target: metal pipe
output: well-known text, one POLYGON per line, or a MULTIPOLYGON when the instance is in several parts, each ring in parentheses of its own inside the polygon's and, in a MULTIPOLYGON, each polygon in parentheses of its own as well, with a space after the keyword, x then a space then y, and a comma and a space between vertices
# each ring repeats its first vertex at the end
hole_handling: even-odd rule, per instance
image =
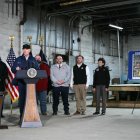
POLYGON ((90 25, 85 25, 87 26, 82 27, 81 32, 81 34, 83 34, 83 30, 88 27, 94 25, 92 24, 88 24, 90 25))
POLYGON ((16 16, 18 16, 18 0, 16 0, 16 16))
POLYGON ((63 24, 62 35, 62 48, 65 48, 66 50, 66 44, 64 47, 64 42, 65 30, 66 26, 65 28, 65 22, 63 23, 64 25, 63 24))
POLYGON ((71 21, 70 29, 71 35, 71 45, 70 43, 71 47, 70 45, 71 51, 73 54, 72 50, 73 52, 73 23, 75 19, 76 21, 77 16, 75 16, 71 21))
MULTIPOLYGON (((66 2, 66 0, 60 0, 62 1, 58 0, 49 0, 51 1, 43 2, 41 4, 42 6, 47 5, 58 3, 61 3, 66 2)), ((75 0, 68 0, 67 1, 67 2, 71 1, 70 2, 75 0)))
POLYGON ((14 15, 14 0, 12 0, 12 19, 14 15))
POLYGON ((9 2, 10 4, 9 0, 7 1, 8 3, 8 18, 9 16, 9 2))
MULTIPOLYGON (((49 23, 49 27, 48 40, 49 42, 50 40, 51 28, 51 17, 52 16, 48 17, 49 23)), ((50 43, 48 42, 48 60, 50 60, 50 51, 51 53, 50 48, 50 43)), ((47 16, 46 19, 47 21, 47 16)))
POLYGON ((95 32, 94 32, 93 26, 92 26, 92 55, 93 55, 93 63, 95 63, 95 36, 94 36, 95 34, 94 34, 95 32), (94 33, 93 32, 94 32, 94 33))
POLYGON ((69 27, 69 36, 68 45, 69 55, 70 57, 70 53, 71 41, 71 22, 74 17, 74 16, 70 18, 69 21, 69 25, 68 23, 69 27))
POLYGON ((46 56, 46 49, 47 45, 46 38, 46 26, 47 20, 46 22, 47 19, 45 17, 44 24, 44 53, 46 56))
POLYGON ((55 33, 55 55, 56 53, 57 41, 57 37, 56 28, 57 24, 56 26, 56 18, 54 18, 54 22, 55 30, 54 29, 55 33))
POLYGON ((26 10, 25 1, 23 1, 23 19, 20 21, 20 25, 24 25, 24 24, 26 21, 27 14, 26 10))
POLYGON ((37 9, 38 8, 39 9, 38 16, 37 28, 36 41, 36 45, 39 39, 39 36, 41 36, 41 11, 40 2, 35 5, 38 5, 37 9))
POLYGON ((70 55, 70 51, 73 47, 73 35, 71 31, 71 29, 73 25, 74 20, 76 20, 76 18, 80 15, 78 15, 71 17, 71 19, 69 21, 69 48, 68 46, 69 50, 69 57, 70 55))
POLYGON ((20 55, 22 51, 21 45, 22 47, 23 45, 23 31, 24 33, 23 29, 24 31, 24 26, 22 25, 20 25, 20 37, 19 35, 20 41, 19 50, 18 55, 20 55))
POLYGON ((121 67, 120 54, 120 44, 119 33, 119 29, 117 29, 117 33, 118 45, 118 52, 119 64, 119 72, 120 82, 121 84, 121 67))
POLYGON ((94 59, 94 65, 96 61, 95 50, 96 45, 97 37, 94 37, 94 54, 93 52, 94 56, 93 55, 94 59))

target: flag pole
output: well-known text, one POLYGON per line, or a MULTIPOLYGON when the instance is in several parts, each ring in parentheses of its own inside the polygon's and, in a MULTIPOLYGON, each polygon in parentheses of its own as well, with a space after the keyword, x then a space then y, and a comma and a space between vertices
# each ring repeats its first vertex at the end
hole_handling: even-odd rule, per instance
POLYGON ((32 55, 32 36, 27 36, 27 40, 28 39, 31 50, 30 55, 32 55))
POLYGON ((47 62, 47 60, 45 54, 43 52, 44 47, 43 49, 44 36, 40 36, 39 39, 40 51, 40 53, 39 54, 43 62, 44 61, 46 64, 47 62))
MULTIPOLYGON (((13 36, 15 35, 11 35, 10 37, 9 35, 9 38, 11 42, 11 43, 10 47, 13 48, 13 41, 15 37, 13 36)), ((11 112, 11 116, 13 113, 13 105, 12 100, 11 98, 10 110, 11 112)))
MULTIPOLYGON (((42 51, 43 53, 43 40, 44 42, 43 36, 40 36, 39 39, 40 52, 42 51)), ((41 56, 41 60, 43 58, 43 54, 40 53, 41 56)))
POLYGON ((29 44, 32 50, 32 36, 27 36, 27 38, 29 42, 29 44))
POLYGON ((39 44, 43 52, 43 44, 44 38, 45 37, 41 36, 39 38, 39 44))

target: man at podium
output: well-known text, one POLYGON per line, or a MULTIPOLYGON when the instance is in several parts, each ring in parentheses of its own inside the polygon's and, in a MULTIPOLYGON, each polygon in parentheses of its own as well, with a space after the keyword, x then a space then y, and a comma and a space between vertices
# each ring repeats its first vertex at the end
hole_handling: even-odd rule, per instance
MULTIPOLYGON (((16 59, 14 63, 12 68, 11 69, 14 74, 18 71, 21 70, 27 70, 31 68, 38 69, 39 69, 38 63, 37 62, 33 56, 32 57, 30 45, 26 44, 24 44, 22 50, 23 48, 23 54, 17 58, 16 59)), ((25 82, 21 79, 16 82, 18 82, 19 94, 19 100, 20 116, 20 120, 21 120, 23 113, 25 104, 26 96, 26 86, 25 82)))

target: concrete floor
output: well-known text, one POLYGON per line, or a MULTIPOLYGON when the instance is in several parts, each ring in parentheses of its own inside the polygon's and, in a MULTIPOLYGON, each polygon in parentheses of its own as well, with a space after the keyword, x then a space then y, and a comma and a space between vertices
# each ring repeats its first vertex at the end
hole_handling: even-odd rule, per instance
MULTIPOLYGON (((18 109, 14 109, 12 115, 10 115, 10 110, 4 110, 4 114, 6 117, 2 120, 2 124, 8 124, 9 128, 10 129, 4 130, 0 129, 0 140, 27 140, 25 139, 32 140, 126 140, 124 139, 131 140, 140 140, 140 109, 136 109, 135 108, 133 116, 131 113, 132 109, 128 109, 110 108, 107 109, 107 114, 104 116, 98 115, 100 116, 93 116, 92 114, 95 110, 95 108, 91 107, 87 107, 87 110, 86 115, 82 115, 74 116, 73 115, 67 116, 63 115, 63 107, 60 103, 58 115, 56 116, 52 116, 51 104, 48 104, 48 111, 49 115, 46 117, 41 115, 41 119, 44 126, 40 128, 20 128, 18 125, 19 114, 18 113, 18 109)), ((70 103, 70 113, 72 114, 75 110, 75 102, 73 101, 71 102, 70 103)), ((92 101, 88 100, 86 105, 90 105, 92 101)))

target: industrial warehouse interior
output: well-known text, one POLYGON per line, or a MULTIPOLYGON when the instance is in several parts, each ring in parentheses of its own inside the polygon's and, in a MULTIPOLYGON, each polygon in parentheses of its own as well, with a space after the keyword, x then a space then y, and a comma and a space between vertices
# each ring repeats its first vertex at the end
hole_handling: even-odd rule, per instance
MULTIPOLYGON (((0 63, 0 84, 4 82, 5 90, 0 89, 0 140, 18 139, 23 140, 27 139, 32 140, 78 140, 126 140, 140 140, 140 0, 0 0, 0 62, 5 62, 7 69, 7 79, 3 79, 4 73, 0 63), (69 69, 70 76, 68 80, 68 94, 69 110, 66 110, 65 97, 60 90, 61 95, 58 99, 58 107, 56 113, 54 107, 56 98, 54 89, 58 88, 59 84, 55 87, 56 83, 52 80, 55 72, 54 66, 59 64, 58 56, 63 58, 61 66, 66 65, 69 69), (97 93, 97 86, 102 86, 102 84, 95 85, 95 74, 100 71, 99 60, 105 60, 103 72, 107 70, 110 76, 108 86, 105 85, 104 89, 106 94, 106 111, 103 111, 104 102, 103 95, 99 98, 99 104, 102 108, 102 112, 97 112, 97 96, 94 94, 97 93), (48 79, 48 88, 45 99, 45 104, 47 113, 43 114, 41 109, 41 102, 36 102, 37 96, 37 81, 44 78, 48 79), (78 105, 78 97, 75 89, 75 85, 80 85, 85 86, 85 98, 86 110, 77 113, 78 105), (75 84, 75 66, 79 69, 78 60, 79 56, 83 60, 82 64, 86 64, 81 69, 85 69, 86 83, 79 83, 75 84), (25 67, 22 69, 17 61, 20 56, 24 56, 25 50, 30 50, 29 57, 24 61, 27 61, 31 56, 34 61, 29 69, 25 67), (39 55, 43 62, 50 70, 50 74, 45 75, 41 68, 35 68, 35 63, 39 61, 35 57, 39 55), (25 102, 23 114, 21 112, 21 98, 23 91, 20 87, 18 82, 24 81, 25 98, 25 102), (14 71, 13 67, 17 64, 14 71), (89 82, 87 87, 87 81, 89 82)), ((64 76, 64 88, 65 86, 65 79, 69 74, 64 75, 65 66, 60 74, 58 71, 57 76, 64 76)), ((78 79, 84 80, 83 73, 77 74, 78 79)), ((102 83, 105 81, 103 75, 98 75, 102 83)), ((81 107, 82 109, 82 100, 81 107)))

